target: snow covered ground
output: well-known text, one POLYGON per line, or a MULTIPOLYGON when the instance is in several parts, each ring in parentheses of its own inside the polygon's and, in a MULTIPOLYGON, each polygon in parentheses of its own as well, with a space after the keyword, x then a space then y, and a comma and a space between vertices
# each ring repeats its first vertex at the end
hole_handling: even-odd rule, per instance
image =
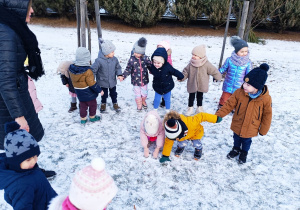
MULTIPOLYGON (((46 134, 40 144, 42 153, 39 158, 39 163, 42 168, 55 170, 58 176, 50 183, 58 193, 67 193, 74 173, 88 164, 94 157, 101 156, 106 162, 106 169, 114 179, 119 189, 118 193, 108 208, 116 210, 143 209, 247 209, 300 209, 300 123, 299 119, 300 87, 300 42, 266 40, 266 45, 249 44, 251 54, 250 57, 255 67, 264 62, 270 65, 269 76, 267 82, 273 101, 273 119, 270 131, 266 136, 254 137, 246 165, 238 165, 236 160, 228 160, 225 155, 230 151, 233 141, 230 126, 232 116, 226 116, 220 124, 203 123, 206 132, 202 140, 204 156, 198 162, 193 159, 193 147, 189 144, 181 158, 174 157, 175 143, 171 156, 172 163, 162 166, 157 159, 143 157, 143 150, 140 145, 139 134, 139 126, 145 112, 137 113, 130 78, 117 85, 118 101, 123 111, 117 115, 112 109, 110 98, 108 112, 102 115, 102 121, 81 126, 78 110, 71 114, 67 112, 70 102, 68 91, 61 83, 60 77, 56 73, 56 68, 61 61, 74 59, 77 46, 76 28, 57 28, 35 25, 29 26, 37 36, 39 41, 46 73, 36 84, 39 98, 45 107, 39 114, 46 134)), ((124 33, 103 30, 103 38, 112 40, 117 49, 115 54, 124 70, 133 45, 142 35, 148 39, 146 54, 150 56, 155 49, 158 42, 167 38, 171 42, 173 66, 181 71, 189 62, 193 47, 200 44, 207 44, 207 57, 214 65, 218 65, 223 41, 223 37, 194 37, 124 33)), ((186 82, 180 83, 176 81, 172 94, 172 108, 182 113, 186 111, 188 99, 186 88, 186 82)), ((222 84, 214 84, 211 77, 209 93, 204 94, 204 110, 209 113, 215 113, 221 91, 222 84)), ((96 30, 92 30, 92 62, 96 58, 98 51, 96 30)), ((154 94, 152 87, 152 76, 150 76, 149 93, 147 101, 151 111, 154 94)), ((0 191, 0 210, 13 209, 3 200, 3 191, 0 191)), ((227 40, 223 62, 233 50, 227 40)), ((159 109, 159 113, 163 116, 166 110, 159 109)), ((150 152, 155 149, 151 145, 150 152)))

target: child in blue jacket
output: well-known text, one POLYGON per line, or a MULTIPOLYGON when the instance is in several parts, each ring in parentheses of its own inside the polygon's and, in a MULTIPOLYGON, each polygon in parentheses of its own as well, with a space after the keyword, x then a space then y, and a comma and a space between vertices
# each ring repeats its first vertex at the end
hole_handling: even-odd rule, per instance
POLYGON ((181 72, 172 67, 167 61, 168 57, 167 51, 163 48, 157 48, 154 52, 151 58, 152 62, 152 64, 150 70, 153 76, 153 88, 155 92, 154 107, 155 111, 156 110, 158 109, 161 98, 163 96, 165 100, 166 112, 170 112, 171 100, 171 90, 173 89, 175 85, 172 76, 176 76, 178 80, 183 80, 184 76, 181 72))
POLYGON ((4 198, 8 204, 12 206, 14 210, 28 209, 47 210, 50 200, 58 195, 53 189, 37 164, 37 160, 40 153, 39 145, 32 135, 23 129, 19 129, 20 125, 16 122, 5 123, 5 131, 7 134, 4 140, 5 153, 5 157, 0 157, 0 190, 4 190, 4 198))

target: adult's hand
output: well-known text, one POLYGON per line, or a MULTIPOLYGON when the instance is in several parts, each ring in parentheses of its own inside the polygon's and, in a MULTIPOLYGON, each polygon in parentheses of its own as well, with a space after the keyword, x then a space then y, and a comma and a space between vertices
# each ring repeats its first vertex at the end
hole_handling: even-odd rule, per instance
POLYGON ((15 118, 15 121, 20 125, 20 129, 23 129, 27 131, 28 133, 29 131, 29 126, 27 122, 27 121, 24 116, 20 116, 22 117, 15 118))

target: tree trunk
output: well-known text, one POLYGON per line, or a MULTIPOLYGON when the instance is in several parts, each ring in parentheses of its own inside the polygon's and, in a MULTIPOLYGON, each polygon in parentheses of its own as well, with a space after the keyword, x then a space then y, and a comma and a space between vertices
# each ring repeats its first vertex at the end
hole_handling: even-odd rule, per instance
POLYGON ((80 0, 80 6, 81 22, 81 29, 80 33, 81 41, 81 45, 79 46, 84 47, 86 47, 86 37, 85 24, 86 26, 85 22, 86 14, 85 10, 86 2, 85 0, 80 0))
POLYGON ((251 29, 251 25, 253 17, 253 14, 255 6, 255 0, 250 0, 249 10, 248 12, 248 16, 246 24, 246 28, 244 36, 244 40, 248 42, 249 34, 251 29))
MULTIPOLYGON (((102 38, 101 23, 100 17, 99 6, 99 2, 98 0, 94 0, 95 10, 95 14, 97 26, 97 29, 98 39, 101 38, 102 38)), ((100 44, 99 47, 100 49, 100 44)))
POLYGON ((80 15, 80 0, 76 0, 76 13, 77 29, 77 39, 78 47, 82 46, 81 45, 80 38, 80 18, 81 20, 80 15))
POLYGON ((248 0, 244 0, 243 9, 242 16, 239 29, 238 34, 238 35, 242 40, 244 36, 245 27, 248 13, 249 5, 249 0, 247 1, 248 0))
POLYGON ((88 12, 87 8, 87 4, 86 2, 85 7, 86 21, 88 33, 88 49, 90 52, 91 54, 91 33, 89 21, 88 12))

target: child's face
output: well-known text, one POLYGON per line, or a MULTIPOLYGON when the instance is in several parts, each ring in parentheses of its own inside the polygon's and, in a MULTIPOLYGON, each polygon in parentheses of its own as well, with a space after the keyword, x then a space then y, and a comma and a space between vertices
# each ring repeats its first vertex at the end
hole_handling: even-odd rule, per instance
POLYGON ((247 55, 248 53, 248 47, 245 47, 241 49, 237 52, 237 55, 243 57, 247 55))
POLYGON ((255 88, 251 85, 245 82, 243 85, 244 90, 247 94, 248 93, 254 94, 257 93, 258 89, 255 88))
POLYGON ((20 164, 20 168, 23 169, 32 169, 35 165, 36 164, 38 159, 37 155, 34 156, 25 160, 20 164))
POLYGON ((112 52, 107 55, 104 56, 108 58, 113 58, 114 56, 114 51, 112 52))
POLYGON ((142 54, 136 53, 134 53, 134 55, 138 60, 141 56, 142 58, 142 54))
POLYGON ((202 58, 196 55, 192 54, 192 59, 194 60, 198 60, 202 58))
POLYGON ((162 67, 163 63, 159 62, 155 60, 153 60, 153 64, 157 69, 162 67))

